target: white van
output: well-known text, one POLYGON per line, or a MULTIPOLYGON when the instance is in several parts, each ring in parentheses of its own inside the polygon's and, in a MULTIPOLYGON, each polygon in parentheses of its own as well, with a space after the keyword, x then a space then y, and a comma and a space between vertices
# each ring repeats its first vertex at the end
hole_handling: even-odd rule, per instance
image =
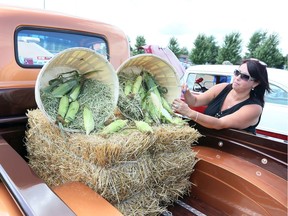
MULTIPOLYGON (((283 139, 288 141, 288 81, 288 71, 284 70, 271 68, 267 68, 270 87, 272 89, 271 93, 265 95, 265 104, 261 120, 257 128, 257 133, 283 139)), ((239 65, 196 65, 188 68, 185 74, 180 81, 183 83, 187 83, 190 90, 196 93, 202 93, 214 85, 221 82, 233 82, 233 71, 239 67, 239 65)))

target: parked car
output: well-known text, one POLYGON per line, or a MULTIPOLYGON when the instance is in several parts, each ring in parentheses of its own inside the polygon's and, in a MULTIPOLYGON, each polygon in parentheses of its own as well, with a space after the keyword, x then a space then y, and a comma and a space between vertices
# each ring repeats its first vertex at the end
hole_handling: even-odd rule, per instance
MULTIPOLYGON (((67 48, 74 47, 89 47, 105 56, 116 69, 130 57, 128 40, 124 32, 116 27, 108 24, 46 11, 0 6, 0 50, 1 54, 0 63, 0 215, 26 215, 30 216, 71 215, 85 216, 96 215, 122 215, 114 206, 86 185, 80 182, 63 183, 53 188, 48 187, 45 181, 39 177, 29 165, 26 147, 24 142, 27 129, 27 111, 36 108, 34 90, 37 76, 43 65, 51 56, 67 48), (20 41, 27 43, 32 43, 42 50, 34 55, 20 51, 20 41)), ((241 131, 230 129, 217 131, 209 129, 196 125, 195 128, 203 135, 191 149, 197 152, 197 162, 190 177, 191 189, 187 195, 181 197, 169 207, 169 215, 179 216, 204 215, 268 215, 287 216, 287 143, 281 140, 248 134, 241 131)), ((176 151, 178 143, 174 143, 176 151)), ((176 180, 178 176, 170 176, 176 180)))
MULTIPOLYGON (((257 128, 257 133, 274 137, 282 139, 288 141, 288 121, 283 119, 283 117, 288 115, 288 86, 287 82, 288 78, 288 71, 279 69, 271 68, 267 68, 269 81, 271 90, 271 93, 265 93, 265 104, 261 118, 261 120, 257 128)), ((181 82, 187 82, 189 89, 195 93, 202 93, 214 85, 221 82, 233 82, 233 71, 239 67, 239 65, 195 65, 188 68, 181 82)), ((204 110, 204 106, 201 110, 203 112, 204 110)))

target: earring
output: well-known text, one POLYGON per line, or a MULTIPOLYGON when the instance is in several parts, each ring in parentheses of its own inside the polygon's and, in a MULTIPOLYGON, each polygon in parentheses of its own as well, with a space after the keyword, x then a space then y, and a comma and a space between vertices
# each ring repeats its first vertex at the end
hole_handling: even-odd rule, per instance
POLYGON ((250 89, 253 91, 254 91, 254 88, 250 89))

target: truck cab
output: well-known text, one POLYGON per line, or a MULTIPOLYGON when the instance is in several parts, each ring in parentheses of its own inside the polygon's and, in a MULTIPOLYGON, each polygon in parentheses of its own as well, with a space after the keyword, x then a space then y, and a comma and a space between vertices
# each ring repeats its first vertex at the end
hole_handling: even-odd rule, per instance
POLYGON ((115 69, 130 56, 128 40, 123 31, 116 27, 105 23, 68 16, 59 13, 19 8, 1 6, 0 11, 0 23, 2 27, 0 34, 0 44, 2 56, 0 60, 0 123, 11 122, 12 118, 16 121, 23 119, 27 108, 35 108, 36 104, 34 97, 34 89, 36 78, 42 67, 46 63, 56 54, 67 48, 78 47, 90 48, 103 55, 113 65, 115 69))

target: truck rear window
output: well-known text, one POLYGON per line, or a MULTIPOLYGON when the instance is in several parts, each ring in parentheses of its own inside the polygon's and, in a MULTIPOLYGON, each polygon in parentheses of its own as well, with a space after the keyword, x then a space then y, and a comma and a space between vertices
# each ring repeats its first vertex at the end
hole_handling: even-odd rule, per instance
POLYGON ((16 60, 19 65, 23 67, 35 67, 40 68, 56 54, 68 48, 77 47, 81 47, 90 48, 96 52, 102 54, 105 58, 109 60, 108 47, 107 41, 102 37, 98 35, 86 34, 80 34, 76 32, 70 31, 62 31, 54 29, 43 29, 30 27, 23 27, 19 28, 15 34, 15 48, 16 60))

